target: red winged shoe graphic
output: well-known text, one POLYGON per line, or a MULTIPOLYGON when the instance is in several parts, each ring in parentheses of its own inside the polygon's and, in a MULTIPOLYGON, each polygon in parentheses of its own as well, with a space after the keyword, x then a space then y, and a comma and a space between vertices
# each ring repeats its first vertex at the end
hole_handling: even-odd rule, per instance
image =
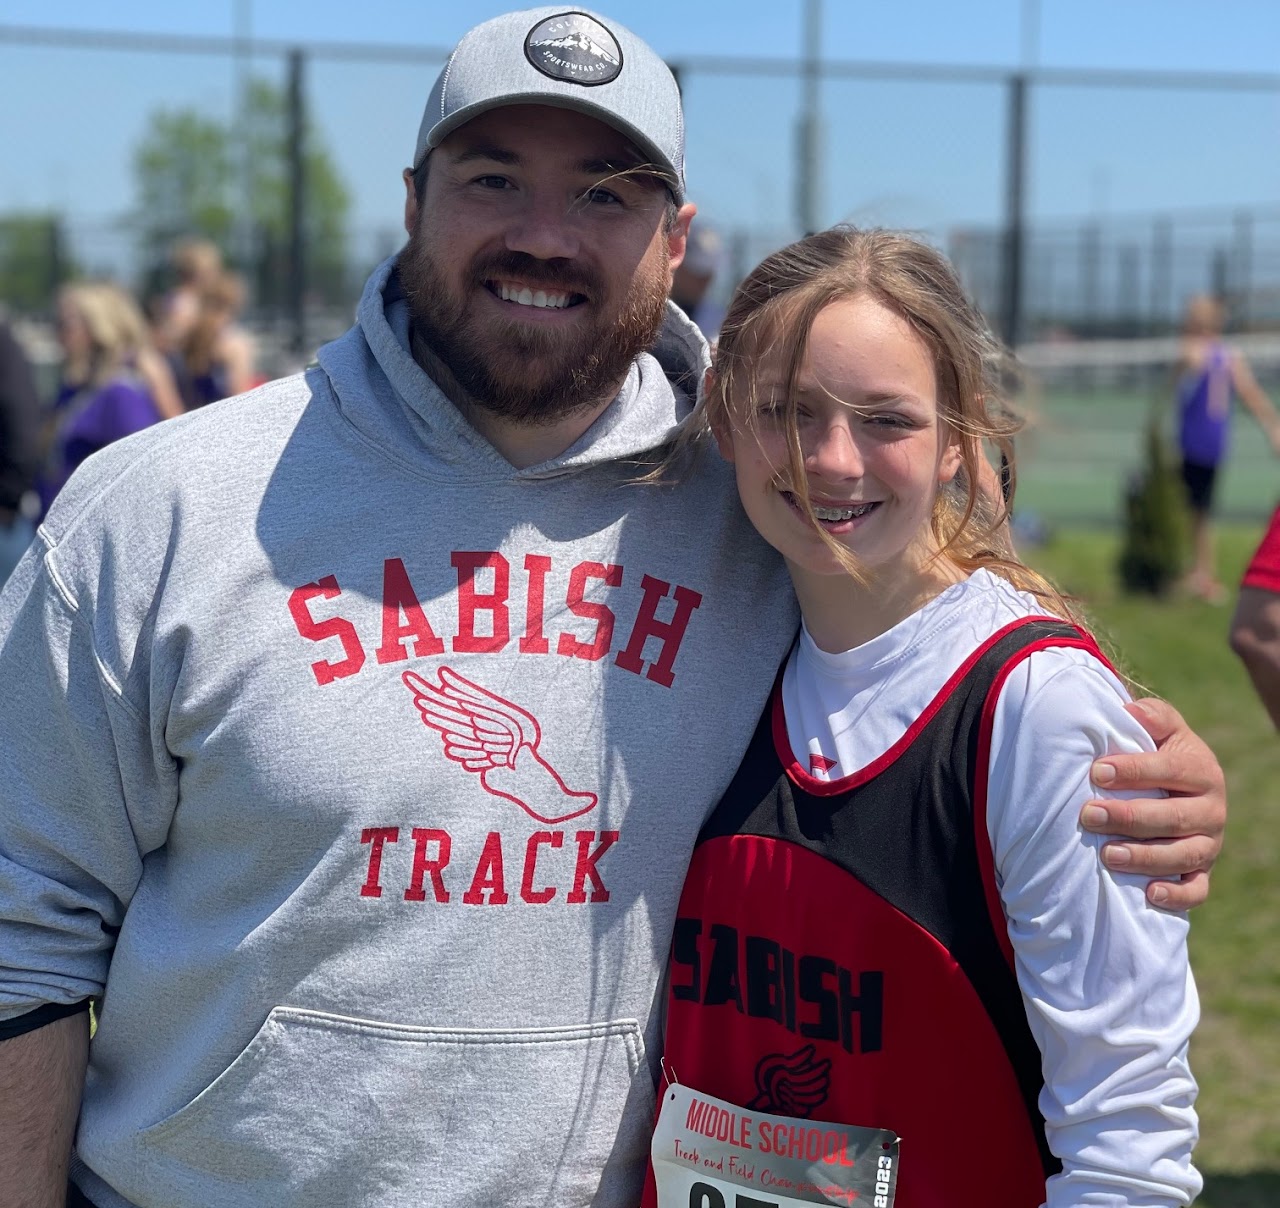
POLYGON ((536 820, 546 824, 560 824, 590 811, 599 802, 596 793, 571 791, 554 768, 540 756, 541 729, 536 719, 521 707, 478 686, 449 668, 441 666, 436 684, 409 670, 401 678, 413 694, 415 704, 426 726, 441 733, 447 758, 462 765, 469 772, 477 773, 486 792, 517 804, 536 820))

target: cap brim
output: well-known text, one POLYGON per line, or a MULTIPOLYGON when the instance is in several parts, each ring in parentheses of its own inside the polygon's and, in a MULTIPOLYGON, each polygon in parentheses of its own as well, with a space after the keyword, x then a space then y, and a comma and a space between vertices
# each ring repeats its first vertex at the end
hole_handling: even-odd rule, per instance
POLYGON ((458 110, 433 126, 428 134, 423 151, 413 166, 416 170, 429 153, 454 131, 481 114, 497 109, 524 104, 571 110, 593 118, 625 135, 658 171, 677 203, 683 203, 683 188, 675 169, 654 144, 635 127, 607 109, 591 102, 589 95, 580 99, 554 94, 535 92, 524 94, 511 94, 475 102, 458 110))

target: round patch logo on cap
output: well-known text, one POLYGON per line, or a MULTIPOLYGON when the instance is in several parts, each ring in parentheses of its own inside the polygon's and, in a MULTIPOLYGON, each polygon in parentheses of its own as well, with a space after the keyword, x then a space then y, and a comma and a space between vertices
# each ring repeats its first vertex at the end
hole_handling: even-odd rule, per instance
POLYGON ((582 12, 566 12, 542 20, 531 29, 525 40, 525 53, 528 60, 537 70, 551 78, 587 86, 605 84, 617 78, 623 66, 622 51, 615 37, 601 22, 582 12))

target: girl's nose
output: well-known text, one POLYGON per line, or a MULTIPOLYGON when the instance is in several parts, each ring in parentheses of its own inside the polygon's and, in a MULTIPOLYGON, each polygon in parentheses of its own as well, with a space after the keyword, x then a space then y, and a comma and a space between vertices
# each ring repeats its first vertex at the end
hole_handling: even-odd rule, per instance
POLYGON ((842 418, 831 423, 810 442, 805 461, 806 470, 811 474, 834 481, 861 477, 864 471, 863 457, 855 437, 847 421, 842 418))

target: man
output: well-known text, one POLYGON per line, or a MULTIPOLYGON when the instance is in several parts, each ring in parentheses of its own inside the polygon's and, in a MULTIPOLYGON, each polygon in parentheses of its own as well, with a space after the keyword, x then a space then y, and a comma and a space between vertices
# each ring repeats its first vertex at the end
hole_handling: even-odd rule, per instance
POLYGON ((1244 663, 1255 688, 1275 727, 1280 731, 1280 507, 1276 507, 1267 530, 1244 575, 1230 631, 1230 645, 1244 663))
MULTIPOLYGON (((73 1127, 75 1191, 97 1206, 633 1204, 639 1195, 654 1104, 659 1019, 654 1005, 684 868, 702 818, 732 776, 797 621, 781 570, 741 517, 725 467, 709 464, 678 486, 638 485, 636 467, 688 412, 707 361, 701 336, 663 303, 695 209, 684 201, 680 101, 671 75, 644 42, 607 19, 548 7, 488 21, 464 37, 432 90, 406 185, 407 248, 370 278, 354 327, 305 374, 110 447, 71 481, 0 603, 0 682, 23 685, 0 700, 0 951, 0 1184, 25 1206, 58 1204, 73 1127), (102 1000, 85 1089, 85 1004, 102 1000)), ((1148 763, 1116 758, 1116 785, 1151 776, 1197 794, 1177 803, 1190 826, 1158 802, 1109 802, 1131 835, 1220 831, 1224 802, 1214 762, 1183 726, 1148 763)), ((1132 844, 1130 868, 1180 874, 1211 862, 1217 834, 1185 839, 1174 855, 1132 844)), ((1175 904, 1202 899, 1204 873, 1166 888, 1175 904)))

